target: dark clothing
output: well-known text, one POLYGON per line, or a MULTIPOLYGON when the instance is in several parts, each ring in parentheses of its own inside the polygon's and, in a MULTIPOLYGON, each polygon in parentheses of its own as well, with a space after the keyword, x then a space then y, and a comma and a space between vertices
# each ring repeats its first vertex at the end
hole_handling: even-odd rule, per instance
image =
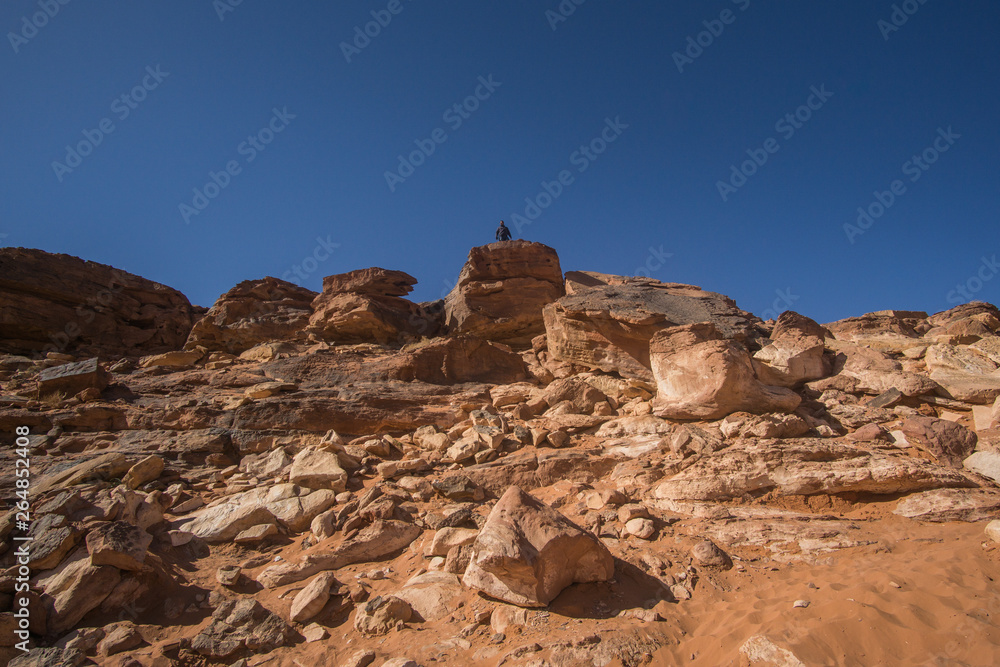
POLYGON ((504 225, 502 223, 496 232, 496 237, 497 241, 507 241, 511 240, 511 234, 509 229, 504 225))

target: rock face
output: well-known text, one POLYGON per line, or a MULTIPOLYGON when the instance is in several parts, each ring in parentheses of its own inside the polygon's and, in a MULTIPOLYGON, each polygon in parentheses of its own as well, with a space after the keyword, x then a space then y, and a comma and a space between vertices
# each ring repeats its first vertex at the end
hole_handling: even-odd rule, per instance
POLYGON ((334 343, 376 342, 383 344, 394 343, 434 334, 436 326, 420 306, 402 297, 410 293, 418 280, 403 272, 374 267, 325 277, 323 291, 312 303, 313 312, 307 331, 323 340, 334 343))
POLYGON ((614 577, 614 560, 608 550, 596 537, 577 526, 555 510, 545 505, 517 487, 510 487, 495 505, 473 546, 470 562, 462 580, 464 584, 509 603, 527 607, 541 607, 547 605, 567 586, 573 583, 605 581, 614 577))
POLYGON ((802 398, 788 389, 765 385, 755 376, 749 353, 736 342, 724 338, 711 322, 668 328, 656 334, 649 345, 653 374, 657 384, 657 394, 653 404, 654 414, 661 417, 676 419, 716 419, 740 411, 758 414, 773 412, 792 412, 799 404, 802 398))
POLYGON ((564 295, 563 278, 557 254, 552 248, 539 243, 517 240, 473 248, 455 286, 446 297, 444 308, 446 331, 453 334, 470 334, 488 340, 499 341, 518 346, 528 346, 533 337, 544 332, 542 308, 564 295))
POLYGON ((737 307, 731 299, 695 286, 587 272, 569 272, 567 276, 567 296, 546 307, 544 312, 548 351, 553 359, 645 380, 652 380, 649 344, 654 334, 668 327, 711 321, 726 338, 744 338, 752 329, 755 318, 737 307))
POLYGON ((239 354, 259 344, 274 341, 286 341, 304 337, 302 331, 306 326, 312 313, 311 303, 317 295, 312 291, 273 277, 266 277, 261 280, 244 281, 221 296, 200 321, 195 324, 185 346, 188 350, 200 346, 210 350, 239 354))
POLYGON ((824 377, 829 374, 830 368, 824 357, 824 343, 825 333, 822 327, 812 320, 792 311, 786 311, 779 316, 770 338, 770 343, 753 355, 753 365, 759 379, 765 384, 778 386, 793 387, 802 383, 824 377))
POLYGON ((944 388, 944 392, 948 397, 973 403, 985 405, 992 404, 1000 395, 1000 365, 985 354, 969 347, 942 344, 932 346, 926 350, 925 361, 931 378, 944 388))
POLYGON ((973 487, 974 483, 958 471, 901 454, 879 452, 822 440, 801 440, 797 441, 766 441, 739 448, 730 448, 701 460, 659 484, 653 492, 658 499, 717 501, 745 497, 771 491, 784 495, 833 494, 855 492, 886 495, 950 487, 973 487))
POLYGON ((961 469, 964 460, 974 451, 977 441, 976 434, 960 424, 946 420, 919 416, 915 416, 905 420, 901 426, 901 430, 909 442, 934 455, 940 461, 961 469))
POLYGON ((496 382, 509 383, 521 381, 528 377, 528 370, 523 358, 505 346, 492 343, 476 337, 461 335, 438 339, 412 350, 405 350, 393 360, 392 366, 386 370, 389 377, 407 382, 417 380, 433 384, 446 385, 470 382, 496 382))
POLYGON ((58 352, 109 357, 146 354, 179 349, 190 332, 196 313, 187 298, 176 290, 106 265, 86 261, 70 256, 23 248, 0 248, 0 351, 22 354, 58 352))
POLYGON ((67 397, 71 397, 81 391, 91 388, 95 389, 99 392, 104 390, 109 382, 109 375, 99 363, 98 359, 94 358, 78 362, 66 364, 46 369, 39 373, 38 382, 38 394, 39 398, 61 393, 67 397))

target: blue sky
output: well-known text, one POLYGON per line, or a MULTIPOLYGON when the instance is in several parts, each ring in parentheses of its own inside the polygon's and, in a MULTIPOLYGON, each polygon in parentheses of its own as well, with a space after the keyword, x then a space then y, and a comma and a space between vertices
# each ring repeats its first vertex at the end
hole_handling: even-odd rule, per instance
POLYGON ((128 270, 178 289, 203 306, 240 281, 274 274, 319 291, 323 276, 374 265, 407 271, 418 279, 414 300, 437 300, 456 278, 470 247, 490 242, 501 218, 521 237, 556 247, 564 270, 592 270, 694 284, 732 296, 740 306, 766 317, 789 307, 823 322, 886 308, 940 311, 972 298, 1000 302, 998 215, 1000 135, 1000 4, 986 0, 940 0, 807 2, 747 0, 648 2, 509 0, 503 3, 403 0, 280 3, 261 0, 175 0, 155 3, 7 0, 0 11, 0 119, 0 244, 68 253, 128 270))

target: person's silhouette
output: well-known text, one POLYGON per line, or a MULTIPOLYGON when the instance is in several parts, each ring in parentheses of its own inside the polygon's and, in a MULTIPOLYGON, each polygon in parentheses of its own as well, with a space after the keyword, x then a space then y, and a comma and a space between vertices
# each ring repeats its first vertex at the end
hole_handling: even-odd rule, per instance
POLYGON ((496 232, 496 241, 507 241, 511 240, 511 234, 509 229, 505 225, 502 220, 496 232))

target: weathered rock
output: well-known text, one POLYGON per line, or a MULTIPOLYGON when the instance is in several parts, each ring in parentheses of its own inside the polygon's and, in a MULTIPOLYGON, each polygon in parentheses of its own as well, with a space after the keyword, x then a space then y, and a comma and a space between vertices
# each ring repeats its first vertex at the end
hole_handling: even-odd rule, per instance
POLYGON ((54 488, 68 488, 88 480, 120 478, 130 467, 124 454, 120 452, 109 452, 86 460, 65 469, 48 473, 33 485, 33 493, 42 493, 54 488))
POLYGON ((772 412, 791 412, 800 404, 801 398, 789 389, 764 385, 755 377, 749 354, 734 341, 725 340, 711 323, 702 323, 665 329, 655 335, 650 344, 651 361, 657 385, 657 395, 653 402, 654 412, 657 416, 675 419, 715 419, 740 411, 758 414, 772 412))
POLYGON ((963 467, 991 480, 998 485, 1000 485, 1000 453, 993 451, 976 451, 963 461, 963 467))
POLYGON ((971 348, 948 345, 936 345, 929 347, 924 357, 931 378, 943 387, 943 394, 948 397, 972 403, 988 405, 994 402, 1000 395, 1000 366, 989 357, 971 348))
POLYGON ((131 489, 135 489, 145 484, 158 478, 165 468, 164 460, 160 456, 154 455, 150 455, 137 463, 131 467, 122 480, 126 487, 131 489))
POLYGON ((280 618, 252 599, 244 599, 224 601, 212 614, 212 622, 191 640, 191 648, 199 654, 215 659, 233 658, 245 653, 267 653, 296 640, 296 632, 280 618))
POLYGON ((138 629, 131 623, 126 622, 116 624, 109 628, 103 639, 99 642, 96 648, 99 656, 110 656, 135 649, 145 643, 138 629))
POLYGON ((1000 520, 992 520, 987 525, 984 531, 989 538, 995 542, 1000 543, 1000 520))
POLYGON ((354 624, 355 630, 369 636, 383 635, 409 621, 412 615, 412 609, 408 603, 394 596, 378 596, 359 606, 356 613, 354 624))
POLYGON ((239 544, 253 544, 258 543, 270 537, 278 535, 279 531, 277 525, 273 523, 266 523, 253 526, 242 531, 233 538, 233 541, 239 544))
POLYGON ((394 595, 409 604, 419 620, 431 622, 451 614, 456 609, 454 600, 465 592, 457 575, 446 572, 427 572, 414 576, 394 595))
POLYGON ((88 533, 86 543, 92 564, 96 566, 107 565, 114 566, 121 570, 141 570, 153 537, 137 526, 121 521, 99 524, 88 533))
POLYGON ((303 590, 299 592, 293 600, 290 612, 290 619, 294 622, 303 623, 318 615, 328 602, 332 592, 340 589, 341 585, 333 572, 321 572, 312 579, 303 590))
POLYGON ((808 381, 819 379, 829 374, 830 368, 824 357, 824 344, 825 332, 821 326, 809 318, 792 311, 786 311, 779 316, 770 338, 770 343, 753 355, 753 365, 758 377, 764 384, 777 386, 792 387, 808 381))
POLYGON ((594 412, 594 406, 608 398, 605 394, 581 378, 572 377, 556 380, 546 387, 542 397, 551 408, 565 401, 569 401, 572 405, 572 413, 588 415, 594 412))
POLYGON ((477 538, 479 531, 473 529, 449 527, 439 529, 435 534, 428 551, 426 555, 431 556, 446 556, 452 548, 472 544, 477 538))
POLYGON ((743 412, 739 412, 727 416, 718 427, 726 438, 746 437, 769 438, 792 438, 802 436, 811 430, 810 424, 797 415, 782 414, 764 415, 754 415, 743 412))
POLYGON ((44 369, 38 374, 37 395, 40 400, 54 395, 69 398, 86 389, 95 389, 100 392, 106 388, 110 380, 110 375, 100 364, 97 357, 79 362, 66 364, 44 369))
POLYGON ((861 316, 848 318, 824 325, 838 340, 849 340, 865 342, 872 339, 883 339, 920 338, 915 327, 928 317, 926 312, 886 310, 866 314, 861 316))
POLYGON ((947 420, 918 416, 906 418, 900 427, 908 442, 934 455, 938 460, 960 468, 963 462, 974 450, 978 439, 976 433, 957 423, 947 420))
POLYGON ((330 489, 338 493, 346 490, 347 475, 340 465, 339 459, 334 452, 316 447, 312 447, 301 450, 293 459, 289 472, 289 478, 292 483, 315 489, 330 489))
POLYGON ((937 522, 960 521, 974 522, 993 519, 1000 510, 1000 491, 993 489, 937 489, 911 495, 899 501, 893 513, 905 517, 918 520, 937 522))
POLYGON ((375 342, 382 344, 400 342, 402 337, 417 338, 422 335, 433 335, 435 326, 419 305, 400 297, 410 293, 417 279, 401 271, 393 271, 374 267, 326 277, 323 291, 312 303, 313 313, 306 331, 328 342, 340 343, 375 342))
POLYGON ((49 631, 55 634, 62 634, 77 625, 87 613, 99 606, 111 592, 121 579, 120 571, 116 567, 106 566, 96 566, 91 563, 85 550, 80 549, 50 575, 39 581, 39 587, 44 593, 44 598, 48 609, 49 631))
POLYGON ((790 441, 758 441, 739 448, 733 447, 701 460, 659 484, 654 490, 655 498, 681 500, 726 500, 773 491, 786 495, 832 494, 854 492, 881 494, 903 493, 946 487, 973 487, 973 483, 959 471, 889 450, 868 450, 832 441, 803 439, 790 441))
POLYGON ((189 351, 174 351, 143 357, 139 362, 140 367, 145 368, 154 368, 156 367, 180 369, 192 366, 202 359, 204 355, 204 351, 200 349, 189 351))
POLYGON ((267 503, 265 507, 276 519, 292 533, 300 533, 306 531, 315 517, 334 506, 336 499, 337 492, 329 489, 322 489, 267 503))
POLYGON ((79 532, 73 526, 60 526, 41 531, 30 545, 30 557, 27 565, 34 571, 45 570, 57 567, 74 548, 79 540, 79 532))
POLYGON ((273 277, 266 277, 260 280, 251 280, 242 282, 221 296, 202 318, 193 327, 184 347, 191 349, 199 346, 211 351, 223 351, 233 354, 240 354, 258 345, 272 341, 286 341, 296 339, 304 339, 303 330, 307 325, 312 312, 311 303, 317 295, 312 291, 273 277))
POLYGON ((655 533, 655 525, 651 519, 638 517, 631 519, 625 523, 625 529, 627 533, 641 539, 650 539, 655 533))
POLYGON ((529 346, 532 338, 545 330, 541 311, 544 306, 564 295, 563 278, 556 250, 539 243, 518 240, 473 248, 455 286, 444 300, 445 329, 450 333, 469 334, 488 340, 506 342, 513 345, 529 346))
POLYGON ((448 385, 470 382, 517 382, 525 379, 530 375, 522 357, 504 346, 472 336, 459 335, 445 338, 439 338, 410 350, 404 350, 386 365, 388 377, 407 382, 416 380, 439 385, 448 385))
POLYGON ((89 353, 107 357, 152 353, 179 349, 187 338, 195 316, 195 310, 181 292, 108 266, 70 256, 23 248, 0 248, 0 351, 22 354, 49 352, 89 353))
POLYGON ((378 560, 398 551, 411 543, 422 532, 418 527, 400 521, 380 519, 353 536, 332 544, 325 542, 306 552, 299 561, 279 563, 263 570, 257 577, 257 581, 266 588, 273 588, 303 580, 321 571, 338 569, 354 563, 378 560))
POLYGON ((743 339, 753 330, 755 317, 738 308, 732 300, 722 295, 705 291, 696 286, 668 283, 646 278, 632 278, 587 272, 569 272, 566 277, 568 295, 545 307, 544 313, 548 352, 554 360, 572 363, 645 380, 653 380, 650 358, 650 340, 658 331, 675 326, 711 321, 725 337, 743 339))
POLYGON ((258 502, 241 502, 237 499, 232 501, 198 510, 187 523, 181 524, 180 529, 189 532, 210 543, 228 542, 232 540, 241 532, 255 525, 273 522, 274 516, 258 502))
POLYGON ((732 567, 732 561, 728 555, 711 540, 706 539, 697 543, 691 550, 691 554, 694 560, 700 565, 714 567, 722 567, 727 568, 732 567))
POLYGON ((581 529, 558 512, 538 501, 517 487, 513 486, 507 490, 494 507, 473 546, 470 564, 463 577, 464 584, 512 604, 529 607, 546 606, 567 586, 573 583, 605 581, 614 577, 614 561, 607 549, 595 536, 581 529))
POLYGON ((740 647, 740 653, 744 655, 750 667, 754 667, 766 665, 770 667, 806 667, 806 663, 802 662, 796 655, 789 650, 778 646, 765 636, 759 634, 751 637, 740 647))

